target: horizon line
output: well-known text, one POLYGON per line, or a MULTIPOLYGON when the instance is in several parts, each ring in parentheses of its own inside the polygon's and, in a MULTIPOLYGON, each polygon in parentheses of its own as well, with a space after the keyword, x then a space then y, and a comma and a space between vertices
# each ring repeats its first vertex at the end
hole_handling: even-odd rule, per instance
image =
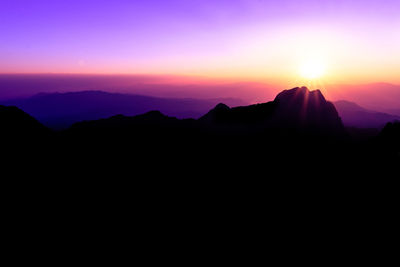
MULTIPOLYGON (((203 80, 224 81, 230 81, 250 83, 257 83, 268 84, 273 85, 280 82, 264 80, 255 78, 235 77, 230 77, 222 76, 218 77, 214 76, 199 75, 193 74, 181 74, 151 73, 89 73, 67 72, 0 72, 0 76, 11 75, 47 75, 52 76, 50 75, 90 76, 123 76, 130 77, 128 76, 145 77, 149 77, 182 78, 195 78, 203 80)), ((328 84, 337 86, 342 85, 360 85, 383 84, 400 86, 400 81, 399 83, 395 83, 383 81, 376 81, 372 82, 366 82, 356 83, 352 82, 346 83, 341 82, 337 83, 328 83, 328 84)))

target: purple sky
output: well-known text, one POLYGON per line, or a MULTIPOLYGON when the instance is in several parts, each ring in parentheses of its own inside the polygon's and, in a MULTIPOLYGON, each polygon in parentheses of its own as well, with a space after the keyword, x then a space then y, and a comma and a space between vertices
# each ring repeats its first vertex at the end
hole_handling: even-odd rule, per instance
POLYGON ((327 78, 329 82, 376 82, 381 81, 400 83, 400 0, 334 0, 330 1, 314 0, 279 0, 275 1, 251 0, 65 0, 0 0, 0 73, 119 73, 196 75, 230 77, 245 77, 253 79, 296 79, 298 65, 310 58, 317 58, 327 64, 327 78))

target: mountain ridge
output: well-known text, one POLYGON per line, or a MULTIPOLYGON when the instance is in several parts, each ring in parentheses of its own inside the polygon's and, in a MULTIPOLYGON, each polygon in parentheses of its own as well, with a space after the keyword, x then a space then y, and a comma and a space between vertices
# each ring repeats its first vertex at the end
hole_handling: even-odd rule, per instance
POLYGON ((168 115, 183 118, 199 117, 214 105, 222 101, 226 101, 233 105, 241 105, 245 104, 243 101, 231 98, 223 99, 160 98, 156 97, 142 95, 104 92, 105 91, 82 91, 78 92, 58 93, 40 93, 28 98, 10 100, 1 102, 1 104, 17 106, 33 116, 46 126, 58 130, 66 129, 74 123, 85 120, 94 120, 112 116, 116 114, 137 115, 156 109, 168 115))
POLYGON ((165 161, 193 163, 204 160, 204 154, 213 162, 218 162, 222 151, 224 155, 223 164, 238 163, 243 160, 250 166, 265 159, 256 157, 257 153, 264 151, 263 156, 271 161, 283 162, 286 157, 306 160, 311 157, 320 159, 329 158, 336 160, 340 157, 353 158, 357 156, 371 155, 368 149, 384 154, 386 150, 397 156, 396 147, 391 145, 398 138, 394 127, 387 128, 385 133, 375 141, 371 139, 362 142, 362 147, 350 139, 333 104, 326 100, 319 91, 310 91, 306 88, 298 87, 285 91, 272 101, 248 106, 231 107, 220 103, 199 119, 181 119, 165 115, 159 111, 150 111, 136 116, 114 115, 107 118, 76 123, 67 130, 55 132, 50 140, 42 130, 46 128, 30 116, 17 108, 0 108, 15 111, 11 113, 0 112, 0 121, 12 121, 13 124, 3 124, 4 129, 12 134, 5 136, 11 145, 21 143, 19 137, 32 136, 21 140, 32 142, 38 148, 34 153, 49 151, 48 155, 72 155, 84 162, 97 160, 101 162, 107 159, 116 163, 129 159, 148 164, 146 160, 154 158, 160 164, 165 161), (31 130, 23 125, 32 123, 40 130, 31 130), (123 158, 124 153, 129 153, 129 158, 123 158), (171 157, 171 153, 177 153, 177 158, 171 157), (40 148, 42 143, 49 147, 40 148), (378 143, 385 139, 389 141, 378 143), (30 122, 26 124, 26 117, 30 122))
MULTIPOLYGON (((224 128, 224 133, 234 132, 240 130, 240 132, 253 132, 277 129, 296 129, 296 131, 305 132, 322 133, 331 135, 340 134, 344 135, 345 131, 337 112, 334 106, 324 98, 320 91, 310 91, 304 87, 298 87, 285 91, 277 96, 274 101, 269 102, 231 108, 225 104, 219 103, 207 113, 197 120, 191 120, 191 125, 187 124, 189 120, 182 120, 174 121, 181 127, 193 127, 193 123, 198 127, 210 130, 214 129, 220 131, 224 128)), ((90 125, 91 128, 96 127, 103 127, 104 124, 112 125, 116 125, 117 118, 113 116, 107 119, 103 119, 95 121, 74 124, 71 129, 75 130, 80 129, 86 125, 90 125)), ((139 117, 148 116, 150 112, 142 115, 130 117, 124 116, 119 118, 124 118, 124 122, 131 122, 132 125, 125 125, 129 127, 136 127, 134 124, 139 121, 139 117)), ((164 124, 167 120, 171 121, 171 117, 165 115, 159 112, 159 120, 154 121, 155 124, 164 124)))

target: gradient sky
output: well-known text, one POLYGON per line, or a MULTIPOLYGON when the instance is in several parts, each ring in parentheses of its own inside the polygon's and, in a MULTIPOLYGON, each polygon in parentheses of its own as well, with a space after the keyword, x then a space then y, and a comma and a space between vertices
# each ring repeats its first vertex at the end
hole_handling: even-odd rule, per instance
POLYGON ((400 84, 400 0, 278 0, 274 1, 258 0, 62 0, 0 0, 0 73, 116 73, 193 75, 261 80, 285 80, 296 81, 299 77, 299 66, 310 60, 317 60, 323 63, 326 69, 325 82, 330 83, 388 82, 400 84))

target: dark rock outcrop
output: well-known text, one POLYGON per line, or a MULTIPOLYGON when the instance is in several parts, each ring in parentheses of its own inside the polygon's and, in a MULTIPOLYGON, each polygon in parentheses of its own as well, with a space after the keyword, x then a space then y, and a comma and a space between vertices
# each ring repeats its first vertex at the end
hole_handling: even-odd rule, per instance
POLYGON ((340 118, 333 104, 325 99, 320 90, 310 91, 305 87, 297 88, 299 87, 293 89, 284 91, 277 95, 274 101, 277 106, 273 118, 276 125, 286 127, 290 127, 334 133, 339 133, 344 132, 344 128, 340 118))
POLYGON ((251 125, 263 128, 286 129, 294 129, 302 131, 310 131, 336 134, 345 132, 340 118, 333 104, 327 101, 319 90, 314 91, 310 91, 305 87, 282 91, 273 101, 265 103, 240 107, 230 108, 222 104, 218 105, 208 113, 199 119, 199 121, 217 124, 251 125))

